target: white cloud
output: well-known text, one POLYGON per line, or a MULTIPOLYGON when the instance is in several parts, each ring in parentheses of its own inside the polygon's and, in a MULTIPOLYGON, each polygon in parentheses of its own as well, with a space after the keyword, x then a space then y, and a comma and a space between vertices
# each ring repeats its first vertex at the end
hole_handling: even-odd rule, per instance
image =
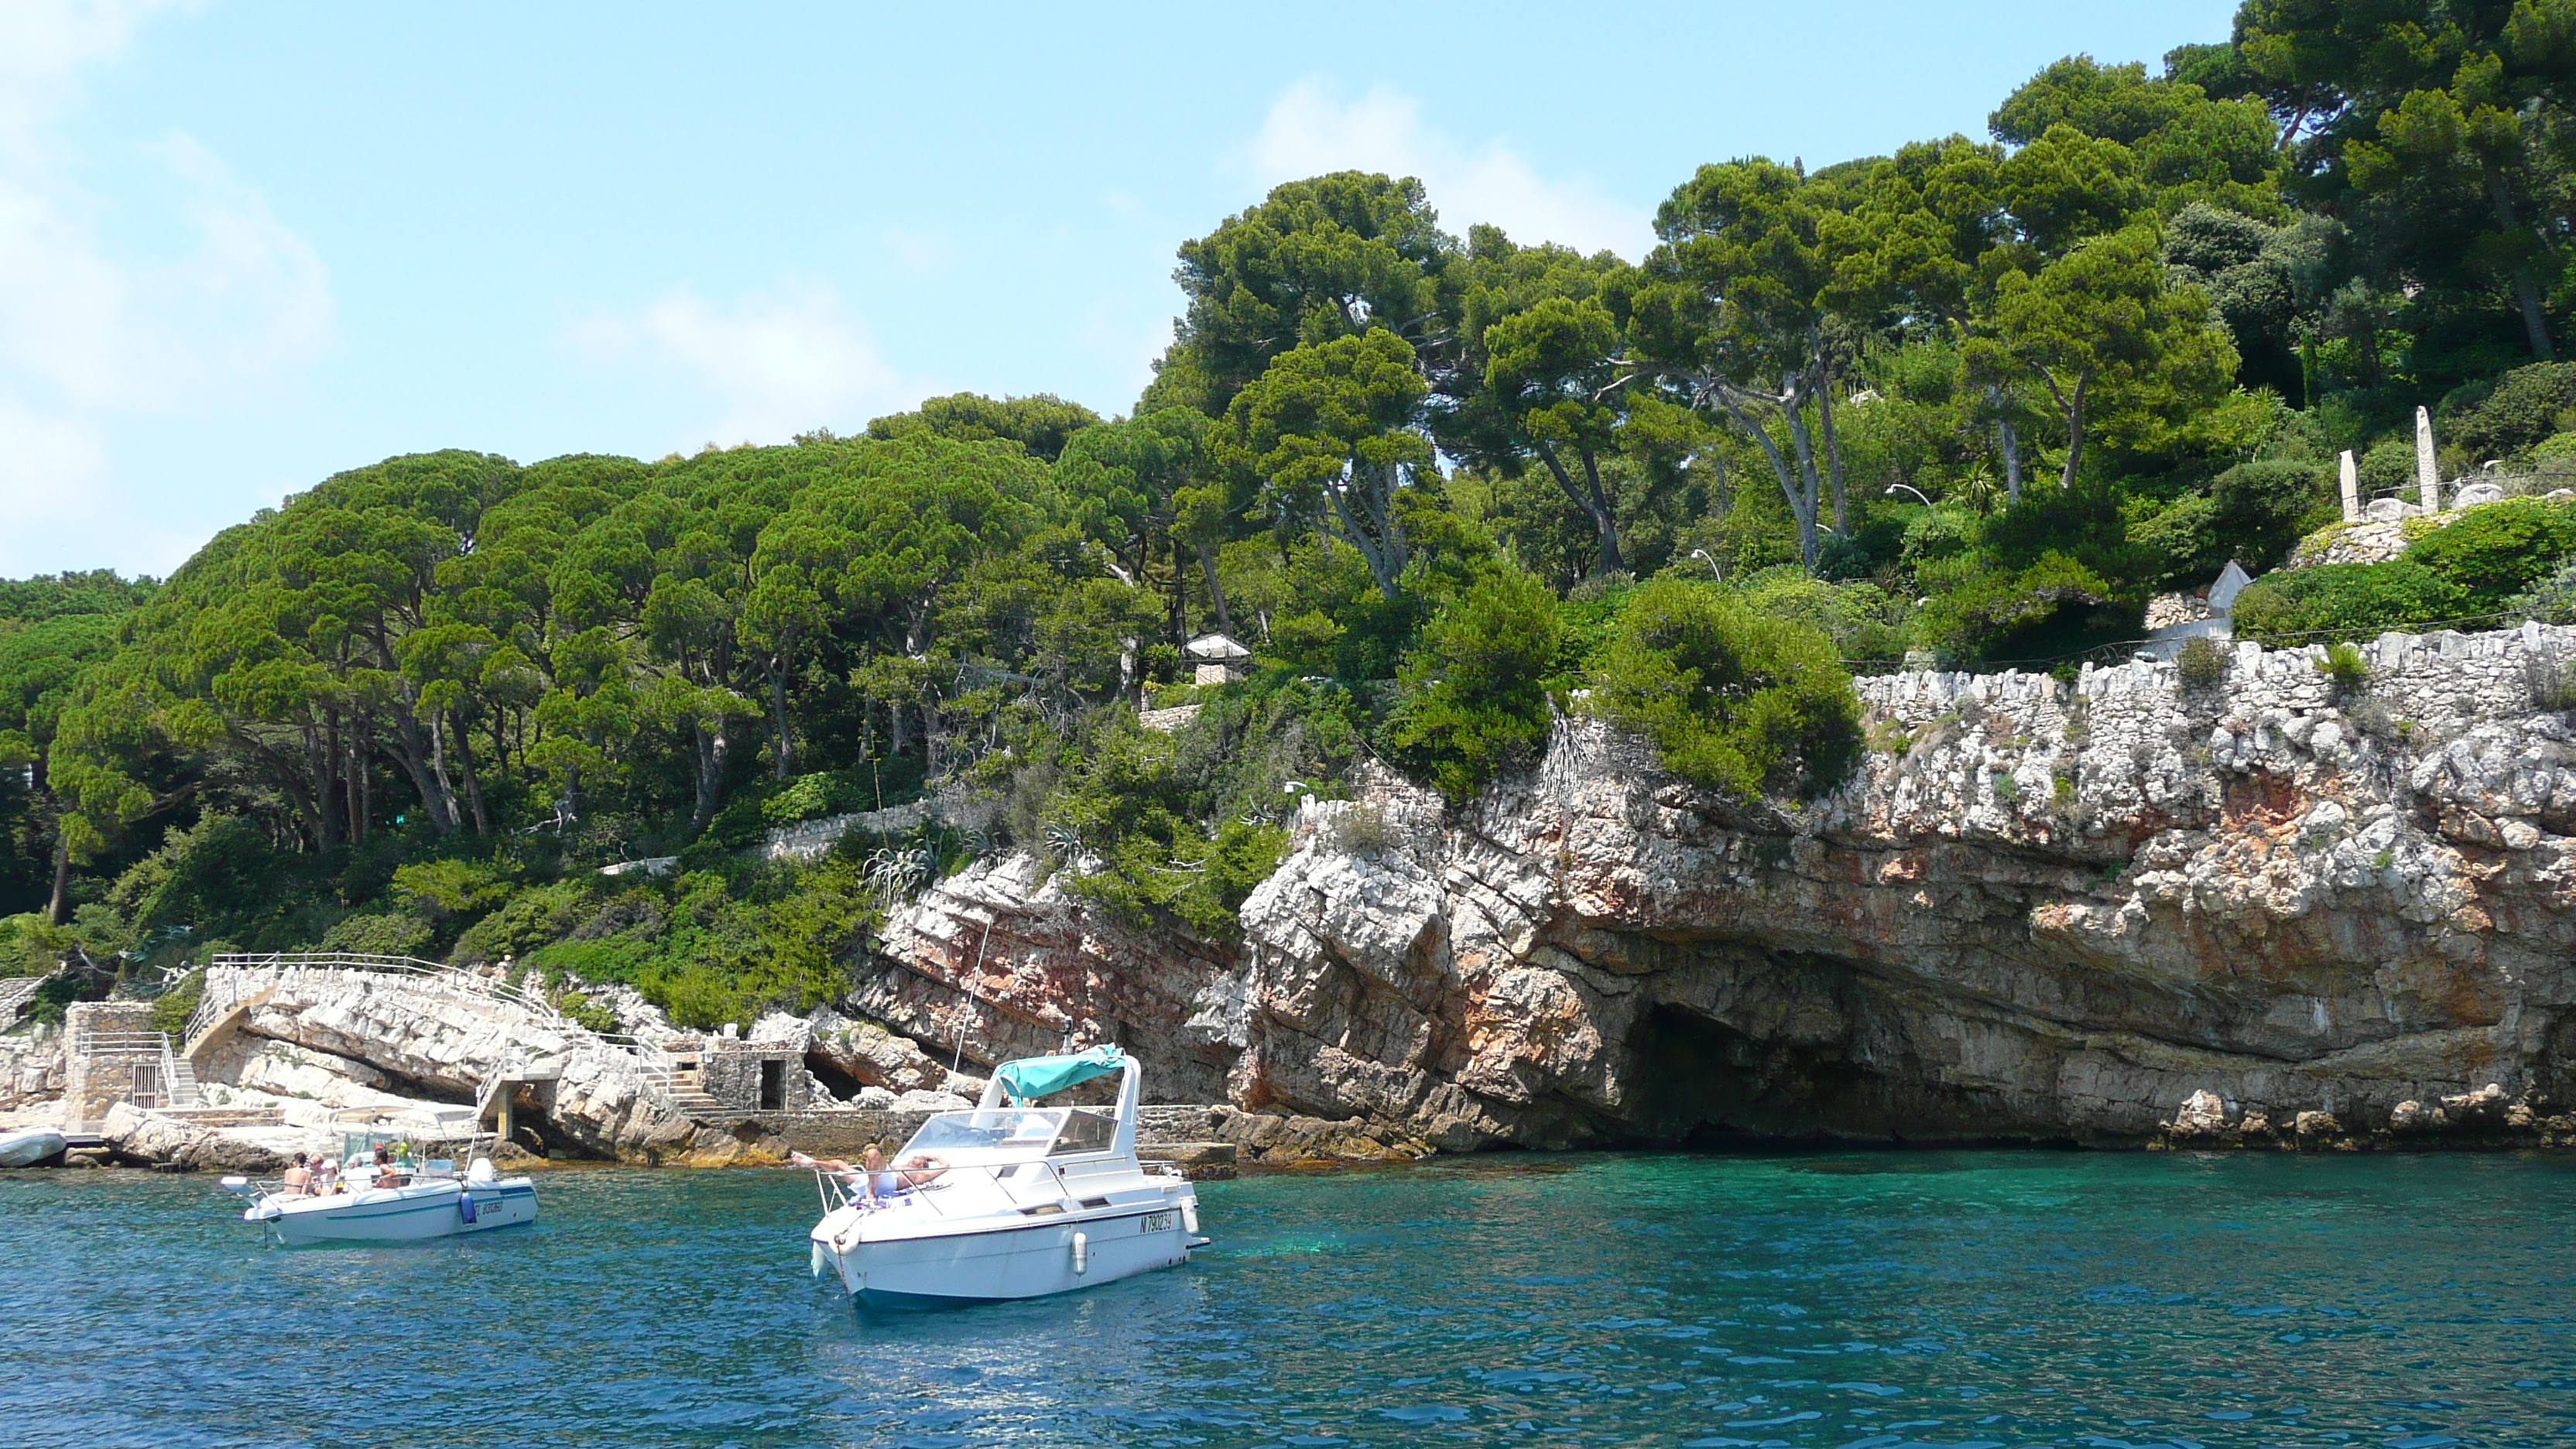
POLYGON ((635 367, 691 386, 707 398, 706 420, 688 425, 688 438, 719 442, 782 442, 796 433, 826 426, 847 434, 873 416, 909 407, 929 390, 886 363, 862 320, 849 313, 829 286, 799 284, 771 293, 749 293, 724 310, 684 287, 634 312, 597 314, 573 324, 565 338, 575 349, 604 364, 635 367))
POLYGON ((21 531, 0 554, 0 571, 72 563, 53 555, 70 544, 136 562, 135 541, 167 532, 120 490, 110 443, 121 425, 153 417, 199 417, 254 401, 321 356, 332 342, 333 308, 327 271, 313 247, 271 213, 264 199, 193 138, 176 132, 147 147, 175 188, 160 214, 148 203, 121 196, 114 210, 155 229, 175 218, 194 241, 178 254, 138 255, 120 249, 99 223, 112 209, 78 180, 80 158, 62 139, 59 122, 78 100, 82 69, 115 60, 154 0, 13 0, 0 6, 0 495, 19 518, 61 518, 65 526, 42 537, 21 531))
POLYGON ((1518 242, 1557 242, 1589 252, 1607 247, 1634 260, 1653 244, 1650 213, 1605 197, 1580 181, 1552 182, 1538 175, 1522 158, 1496 140, 1472 152, 1422 121, 1418 100, 1382 85, 1345 104, 1326 83, 1309 79, 1290 87, 1273 105, 1249 150, 1252 167, 1263 187, 1334 170, 1359 169, 1420 178, 1446 230, 1459 234, 1476 221, 1499 225, 1518 242))

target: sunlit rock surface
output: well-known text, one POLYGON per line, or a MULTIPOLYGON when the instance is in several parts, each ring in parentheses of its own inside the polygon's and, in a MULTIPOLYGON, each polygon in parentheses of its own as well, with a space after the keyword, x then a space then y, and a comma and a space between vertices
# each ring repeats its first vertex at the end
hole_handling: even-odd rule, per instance
POLYGON ((1309 804, 1289 859, 1245 902, 1239 939, 1212 943, 1111 920, 1026 856, 980 866, 936 887, 892 925, 850 1009, 976 1064, 1076 1040, 1116 1040, 1147 1057, 1157 1097, 1402 1125, 1435 1146, 1823 1134, 1916 1140, 1996 1138, 2307 1140, 2461 1131, 2446 1099, 2478 1097, 2477 1130, 2545 1134, 2576 1089, 2576 730, 2534 699, 2576 654, 2576 631, 2529 627, 2484 635, 2387 636, 2365 648, 2374 678, 2343 698, 2307 651, 2236 647, 2223 682, 2186 689, 2171 665, 2123 664, 2063 682, 2039 675, 1901 674, 1860 680, 1875 747, 1845 786, 1821 801, 1735 805, 1661 772, 1648 746, 1586 719, 1560 722, 1538 767, 1458 813, 1385 777, 1358 803, 1309 804))

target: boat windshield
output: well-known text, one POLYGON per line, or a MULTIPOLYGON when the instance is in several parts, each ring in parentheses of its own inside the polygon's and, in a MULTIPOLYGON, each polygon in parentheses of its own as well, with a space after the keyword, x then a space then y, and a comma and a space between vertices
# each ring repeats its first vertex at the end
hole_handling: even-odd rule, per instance
POLYGON ((1045 1155, 1060 1156, 1108 1150, 1114 1142, 1115 1120, 1112 1113, 1082 1109, 1019 1108, 948 1112, 929 1118, 897 1156, 898 1164, 913 1153, 928 1152, 957 1161, 961 1153, 979 1161, 1008 1161, 1045 1155))
POLYGON ((961 1153, 1015 1157, 1042 1155, 1055 1138, 1065 1116, 1065 1109, 999 1109, 941 1113, 927 1120, 898 1155, 898 1161, 919 1151, 949 1156, 961 1153))

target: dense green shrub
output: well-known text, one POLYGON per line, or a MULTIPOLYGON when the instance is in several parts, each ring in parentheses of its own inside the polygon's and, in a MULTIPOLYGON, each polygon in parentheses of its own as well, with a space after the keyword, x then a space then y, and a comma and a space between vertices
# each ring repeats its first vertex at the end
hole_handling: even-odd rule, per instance
POLYGON ((2180 683, 2187 689, 2206 689, 2221 683, 2229 672, 2229 661, 2226 652, 2207 636, 2194 636, 2184 641, 2176 655, 2177 672, 2180 683))
POLYGON ((1217 694, 1182 729, 1170 734, 1141 729, 1132 710, 1101 710, 1084 720, 1078 740, 1053 760, 1028 766, 1023 776, 1046 775, 1042 822, 1042 847, 1065 863, 1087 856, 1098 869, 1064 877, 1068 889, 1139 923, 1177 923, 1212 939, 1231 934, 1244 896, 1276 867, 1288 844, 1283 822, 1304 793, 1331 793, 1354 759, 1370 722, 1350 689, 1270 673, 1217 694))
POLYGON ((175 1043, 184 1032, 190 1017, 204 997, 205 971, 201 968, 182 977, 153 1002, 149 1029, 170 1034, 175 1043))
POLYGON ((1825 635, 1811 626, 1762 616, 1714 586, 1660 579, 1640 588, 1627 604, 1621 630, 1596 673, 1590 707, 1615 724, 1655 741, 1666 767, 1688 779, 1748 801, 1770 791, 1820 792, 1839 782, 1861 751, 1860 709, 1850 678, 1825 635))
POLYGON ((2060 658, 2110 640, 2133 636, 2140 625, 2141 609, 2095 572, 2070 556, 2050 553, 2017 573, 1981 576, 1931 598, 1917 627, 1923 640, 1946 657, 1961 661, 2032 661, 2060 658))
POLYGON ((2297 643, 2325 637, 2372 638, 2385 631, 2460 616, 2465 592, 2443 575, 2408 558, 2380 564, 2334 564, 2277 572, 2251 584, 2237 596, 2231 615, 2235 635, 2269 644, 2297 643))
POLYGON ((2132 525, 2131 536, 2147 555, 2160 561, 2153 579, 2160 590, 2186 590, 2204 585, 2221 571, 2232 554, 2220 535, 2217 503, 2205 493, 2191 493, 2132 525))
POLYGON ((1736 586, 1745 604, 1758 613, 1808 624, 1826 634, 1842 658, 1853 660, 1894 660, 1903 656, 1909 604, 1880 584, 1869 582, 1827 582, 1790 567, 1774 567, 1743 578, 1736 586))
POLYGON ((2328 676, 2338 698, 2349 698, 2365 687, 2372 675, 2367 662, 2356 643, 2338 642, 2331 646, 2323 656, 2314 661, 2314 666, 2319 672, 2328 676))
POLYGON ((408 911, 353 914, 338 921, 316 943, 320 950, 370 955, 424 957, 433 952, 436 932, 432 923, 408 911))
POLYGON ((2305 534, 2336 520, 2340 512, 2332 470, 2298 462, 2257 461, 2240 464, 2224 472, 2211 484, 2212 526, 2219 547, 2255 574, 2278 564, 2305 534))
POLYGON ((1546 682, 1554 670, 1561 635, 1556 597, 1534 577, 1507 569, 1480 581, 1426 625, 1399 673, 1402 698, 1384 735, 1397 761, 1426 776, 1453 802, 1470 798, 1498 773, 1530 763, 1546 736, 1551 714, 1546 682))
POLYGON ((2487 396, 2448 423, 2446 442, 2474 460, 2512 457, 2527 450, 2561 429, 2560 417, 2576 405, 2576 363, 2540 363, 2517 368, 2504 374, 2487 396))
POLYGON ((2576 558, 2561 559, 2550 572, 2536 580, 2528 589, 2506 602, 2506 612, 2555 625, 2576 624, 2576 558))
POLYGON ((2465 613, 2501 609, 2507 600, 2550 573, 2564 559, 2576 552, 2576 503, 2535 498, 2514 498, 2469 510, 2452 523, 2415 541, 2407 550, 2406 560, 2436 571, 2460 589, 2465 613))

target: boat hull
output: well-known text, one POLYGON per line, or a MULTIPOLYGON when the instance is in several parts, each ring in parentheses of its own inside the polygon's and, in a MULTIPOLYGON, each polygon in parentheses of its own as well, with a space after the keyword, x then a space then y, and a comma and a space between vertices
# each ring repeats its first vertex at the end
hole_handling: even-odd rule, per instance
POLYGON ((1070 1292, 1188 1263, 1191 1243, 1174 1206, 1150 1210, 998 1227, 987 1230, 854 1242, 838 1250, 817 1236, 823 1252, 837 1268, 845 1286, 857 1300, 872 1307, 913 1308, 1024 1299, 1070 1292), (1078 1265, 1074 1239, 1083 1238, 1078 1265))
POLYGON ((524 1178, 474 1185, 469 1189, 453 1185, 376 1190, 336 1198, 292 1200, 282 1204, 272 1199, 248 1209, 244 1218, 267 1225, 286 1246, 302 1246, 341 1243, 386 1243, 420 1241, 503 1229, 536 1221, 537 1205, 534 1187, 524 1178), (474 1207, 474 1221, 467 1221, 459 1199, 469 1193, 474 1207))
POLYGON ((0 1134, 0 1168, 20 1168, 36 1166, 61 1158, 66 1150, 66 1141, 61 1133, 46 1128, 0 1134))

